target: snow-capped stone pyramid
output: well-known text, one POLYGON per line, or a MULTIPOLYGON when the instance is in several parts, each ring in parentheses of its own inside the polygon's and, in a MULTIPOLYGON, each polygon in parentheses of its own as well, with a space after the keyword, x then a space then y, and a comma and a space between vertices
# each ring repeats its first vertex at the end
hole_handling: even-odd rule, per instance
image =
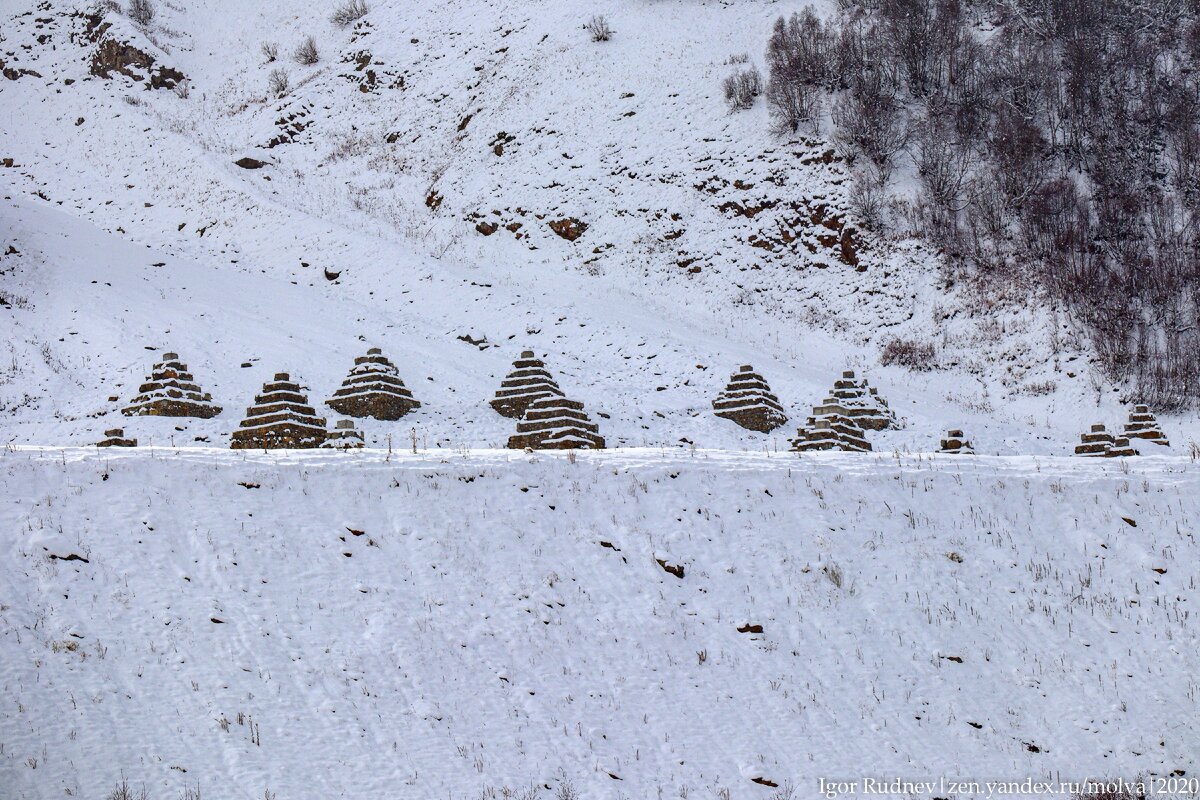
POLYGON ((940 451, 944 453, 959 454, 974 454, 972 443, 965 438, 962 430, 954 429, 947 430, 946 436, 940 440, 940 451))
POLYGON ((508 447, 514 449, 603 449, 606 441, 598 434, 598 426, 589 420, 582 403, 554 395, 546 395, 538 398, 528 405, 522 418, 517 425, 517 433, 508 439, 508 447))
POLYGON ((767 433, 787 422, 787 416, 775 395, 763 377, 754 371, 752 365, 741 365, 731 377, 727 385, 713 401, 714 413, 718 416, 732 421, 746 429, 767 433))
POLYGON ((138 394, 122 412, 125 416, 143 415, 177 417, 211 418, 220 413, 221 408, 212 403, 212 398, 197 385, 186 364, 180 361, 176 352, 163 353, 162 361, 155 363, 146 381, 138 387, 138 394))
POLYGON ((105 438, 96 444, 97 447, 137 447, 137 440, 132 438, 126 438, 122 428, 115 428, 104 431, 105 438))
POLYGON ((364 439, 362 434, 355 426, 353 420, 338 420, 333 430, 328 432, 325 441, 321 444, 321 448, 338 449, 356 449, 364 447, 364 439))
POLYGON ((534 401, 544 397, 564 397, 563 393, 541 359, 537 358, 531 350, 522 352, 514 362, 512 371, 505 377, 490 404, 501 415, 512 418, 521 419, 527 409, 534 401))
POLYGON ((1116 436, 1112 445, 1105 455, 1108 457, 1120 457, 1135 456, 1139 454, 1131 445, 1127 436, 1116 436))
POLYGON ((1124 427, 1124 435, 1131 438, 1137 438, 1146 440, 1158 445, 1169 446, 1169 441, 1161 429, 1154 414, 1150 412, 1148 406, 1139 404, 1135 406, 1129 416, 1129 420, 1124 427))
POLYGON ((790 440, 793 451, 832 450, 840 450, 852 452, 865 452, 873 450, 866 438, 863 429, 851 418, 839 413, 831 413, 808 418, 806 425, 798 430, 797 437, 790 440))
POLYGON ((829 414, 842 414, 851 418, 864 430, 880 430, 896 427, 896 417, 874 387, 870 387, 866 379, 858 379, 853 371, 844 371, 841 378, 835 382, 832 392, 820 405, 814 407, 813 416, 819 417, 829 414))
MULTIPOLYGON (((1090 431, 1080 435, 1081 443, 1075 447, 1074 451, 1076 455, 1095 457, 1108 457, 1116 444, 1117 440, 1112 433, 1107 431, 1104 424, 1099 423, 1091 425, 1090 431)), ((1124 438, 1125 446, 1128 447, 1128 439, 1124 438)))
POLYGON ((317 416, 298 384, 292 381, 288 373, 276 373, 274 380, 264 384, 263 393, 256 396, 254 405, 247 409, 246 418, 232 435, 231 448, 242 449, 316 448, 327 439, 326 420, 317 416))
POLYGON ((380 348, 370 348, 365 356, 357 357, 342 385, 326 403, 338 413, 351 417, 372 417, 379 420, 395 421, 421 405, 402 381, 395 366, 382 352, 380 348))

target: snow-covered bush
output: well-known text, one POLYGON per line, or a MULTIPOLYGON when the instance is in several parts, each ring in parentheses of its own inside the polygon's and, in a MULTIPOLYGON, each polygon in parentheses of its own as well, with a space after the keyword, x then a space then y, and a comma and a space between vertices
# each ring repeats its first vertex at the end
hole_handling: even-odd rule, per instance
POLYGON ((320 58, 318 49, 314 38, 309 35, 296 49, 293 55, 295 60, 300 64, 305 65, 313 65, 319 62, 320 58))
POLYGON ((288 73, 283 68, 275 68, 270 74, 268 78, 268 86, 271 93, 277 97, 282 97, 289 91, 290 83, 288 73))
POLYGON ((344 27, 365 16, 368 12, 368 6, 364 0, 349 0, 338 7, 331 16, 331 21, 336 25, 344 27))
POLYGON ((750 109, 761 92, 761 76, 757 68, 753 66, 738 70, 726 78, 723 84, 724 96, 729 106, 732 111, 750 109))
POLYGON ((884 347, 880 356, 880 363, 885 366, 896 365, 915 371, 927 371, 934 368, 935 349, 931 343, 908 339, 895 338, 889 341, 884 347))
POLYGON ((611 37, 613 32, 606 18, 602 15, 595 15, 585 24, 585 28, 590 34, 593 41, 598 42, 608 41, 611 37))
POLYGON ((155 15, 155 9, 150 0, 130 0, 127 14, 131 20, 140 25, 148 25, 152 20, 155 15))

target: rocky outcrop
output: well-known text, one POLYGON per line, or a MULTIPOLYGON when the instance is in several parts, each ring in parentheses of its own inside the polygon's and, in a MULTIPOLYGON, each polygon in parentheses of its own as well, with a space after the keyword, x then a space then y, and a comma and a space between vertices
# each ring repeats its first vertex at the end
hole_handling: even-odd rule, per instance
POLYGON ((508 441, 508 447, 512 449, 603 449, 606 441, 598 434, 598 426, 591 422, 584 410, 583 404, 557 395, 541 396, 529 404, 517 426, 517 432, 508 441))
POLYGON ((132 438, 126 438, 122 428, 108 429, 104 433, 105 438, 96 444, 97 447, 137 447, 137 440, 132 438))
POLYGON ((1148 406, 1138 404, 1129 415, 1129 420, 1124 427, 1125 437, 1142 439, 1158 445, 1169 446, 1169 441, 1161 429, 1154 414, 1150 412, 1148 406))
POLYGON ((787 416, 778 400, 763 377, 754 371, 752 365, 742 365, 731 377, 725 389, 721 391, 713 402, 714 411, 717 416, 728 419, 749 430, 767 433, 787 422, 787 416))
POLYGON ((342 385, 326 403, 341 415, 360 418, 367 417, 388 421, 398 420, 411 411, 421 406, 401 379, 395 366, 382 352, 380 348, 370 348, 365 356, 357 357, 342 385))
POLYGON ((570 242, 574 242, 585 233, 589 226, 584 222, 573 217, 547 222, 548 226, 560 237, 570 242))
POLYGON ((338 420, 333 430, 328 432, 325 440, 320 447, 324 448, 344 450, 351 449, 358 449, 364 447, 364 439, 362 433, 356 429, 353 420, 338 420))
POLYGON ((177 353, 163 353, 163 360, 154 364, 146 382, 139 386, 138 394, 122 412, 127 416, 154 416, 212 418, 223 410, 212 403, 212 398, 197 385, 186 364, 180 361, 177 353))
POLYGON ((93 52, 89 68, 91 74, 108 80, 114 72, 140 82, 148 80, 149 87, 153 89, 172 89, 187 78, 182 72, 171 67, 155 66, 155 58, 129 43, 109 37, 101 39, 93 52))
POLYGON ((946 437, 940 440, 940 450, 943 453, 958 454, 973 454, 974 452, 971 442, 965 439, 962 430, 952 429, 947 431, 946 437))
POLYGON ((254 405, 247 409, 246 419, 242 421, 238 430, 232 434, 231 449, 282 449, 319 447, 327 437, 325 419, 317 416, 298 384, 292 381, 288 373, 277 373, 272 381, 264 384, 263 393, 256 396, 254 405))
POLYGON ((546 397, 564 397, 563 393, 552 376, 545 367, 544 362, 535 356, 534 352, 526 350, 513 362, 513 368, 503 380, 490 405, 502 416, 521 419, 530 405, 537 400, 546 397))

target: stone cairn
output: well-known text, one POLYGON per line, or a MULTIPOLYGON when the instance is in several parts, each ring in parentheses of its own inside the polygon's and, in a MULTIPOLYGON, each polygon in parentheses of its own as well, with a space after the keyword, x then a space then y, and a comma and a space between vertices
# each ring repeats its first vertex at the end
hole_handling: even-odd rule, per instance
POLYGON ((505 377, 490 404, 499 414, 506 417, 522 419, 526 411, 534 401, 542 398, 553 397, 564 398, 563 393, 541 360, 535 357, 533 351, 522 351, 518 359, 514 361, 512 371, 505 377))
POLYGON ((97 443, 96 447, 137 447, 137 440, 132 438, 125 438, 124 431, 122 428, 115 428, 104 431, 104 440, 97 443))
POLYGON ((379 420, 395 421, 422 405, 400 379, 397 369, 379 348, 370 348, 365 356, 357 357, 342 385, 326 403, 338 413, 351 417, 372 417, 379 420))
POLYGON ((1131 447, 1128 437, 1124 436, 1114 437, 1112 433, 1108 432, 1103 424, 1093 424, 1089 432, 1081 433, 1081 443, 1075 447, 1075 454, 1090 457, 1119 457, 1134 456, 1138 453, 1131 447))
POLYGON ((342 450, 364 448, 364 439, 362 433, 356 429, 353 420, 338 420, 333 430, 328 432, 324 441, 321 445, 322 448, 340 449, 342 450))
POLYGON ((787 415, 763 377, 754 371, 752 365, 741 365, 731 377, 727 385, 712 402, 716 416, 728 419, 749 430, 768 433, 787 422, 787 415))
POLYGON ((845 371, 835 383, 830 395, 814 408, 804 427, 800 428, 796 438, 790 440, 794 451, 839 449, 854 452, 872 451, 872 447, 865 437, 865 430, 880 430, 895 426, 896 418, 876 389, 868 385, 866 379, 857 379, 853 371, 845 371))
POLYGON ((515 449, 603 449, 606 441, 598 434, 598 426, 589 419, 582 403, 551 394, 539 397, 529 404, 517 426, 516 434, 508 439, 508 448, 515 449))
POLYGON ((971 442, 965 439, 962 430, 953 429, 947 431, 946 437, 940 440, 940 451, 944 453, 959 454, 973 454, 974 452, 971 442))
POLYGON ((254 405, 247 409, 246 417, 232 436, 231 449, 244 449, 314 448, 320 446, 327 437, 325 418, 317 417, 306 396, 287 373, 277 373, 272 381, 264 384, 263 393, 256 396, 254 405))
POLYGON ((139 386, 138 394, 122 412, 126 416, 143 415, 177 417, 211 418, 219 414, 222 409, 212 403, 212 398, 197 385, 186 364, 182 363, 175 352, 163 353, 163 360, 154 364, 150 375, 145 382, 139 386))
POLYGON ((1158 445, 1169 446, 1169 441, 1161 429, 1154 415, 1149 410, 1147 405, 1136 405, 1128 420, 1124 427, 1124 433, 1126 437, 1143 439, 1158 445))
POLYGON ((864 431, 852 418, 839 413, 830 413, 819 416, 809 417, 805 426, 799 429, 796 438, 790 440, 793 451, 799 452, 817 450, 840 450, 854 452, 865 452, 873 450, 870 444, 866 439, 864 431))

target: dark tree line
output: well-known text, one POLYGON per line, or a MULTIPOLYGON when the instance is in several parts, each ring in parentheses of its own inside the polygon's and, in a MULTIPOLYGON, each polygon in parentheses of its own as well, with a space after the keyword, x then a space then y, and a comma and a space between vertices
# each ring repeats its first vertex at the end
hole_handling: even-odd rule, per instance
POLYGON ((1129 379, 1139 398, 1163 407, 1177 407, 1200 400, 1200 0, 844 0, 835 19, 821 20, 810 8, 776 22, 767 46, 767 98, 775 129, 784 134, 829 125, 839 149, 857 166, 854 200, 867 223, 907 225, 938 244, 958 268, 980 270, 1001 279, 1034 279, 1086 323, 1105 366, 1114 377, 1129 379), (886 189, 898 174, 915 176, 920 187, 911 203, 885 206, 886 189))

